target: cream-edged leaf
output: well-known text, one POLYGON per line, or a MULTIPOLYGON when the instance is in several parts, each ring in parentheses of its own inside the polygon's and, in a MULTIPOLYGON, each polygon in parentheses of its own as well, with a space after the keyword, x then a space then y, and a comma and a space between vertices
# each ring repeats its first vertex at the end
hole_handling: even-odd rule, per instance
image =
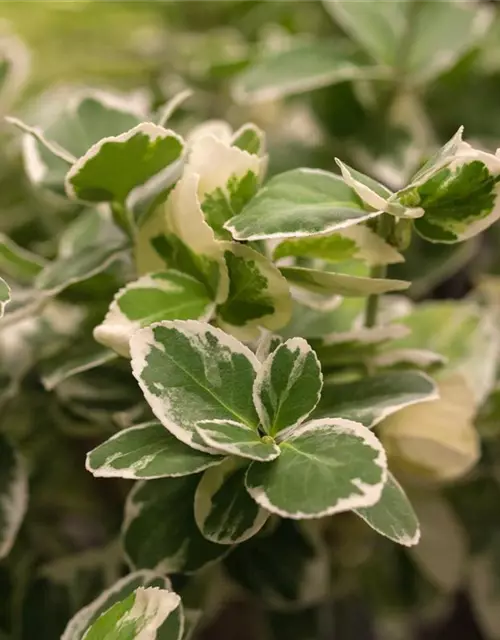
POLYGON ((375 504, 380 498, 387 475, 387 465, 385 452, 380 442, 373 433, 358 423, 341 419, 322 419, 303 424, 287 433, 283 432, 282 453, 276 460, 268 463, 252 463, 246 475, 246 486, 253 499, 264 508, 280 516, 295 519, 317 518, 375 504))
POLYGON ((265 462, 275 459, 280 453, 280 449, 273 440, 265 437, 261 438, 257 430, 237 422, 229 420, 213 420, 200 420, 196 426, 196 430, 206 445, 219 452, 234 456, 265 462))
POLYGON ((208 454, 189 447, 176 438, 161 424, 157 422, 150 422, 120 431, 87 454, 86 465, 87 470, 97 477, 119 477, 129 479, 153 479, 167 477, 178 477, 200 472, 223 461, 221 457, 208 454))
POLYGON ((86 343, 83 349, 79 349, 78 355, 70 356, 66 350, 63 355, 58 354, 52 359, 44 362, 42 366, 41 380, 46 390, 50 391, 69 378, 73 376, 90 370, 113 361, 117 358, 116 353, 109 349, 104 348, 99 345, 94 345, 90 348, 86 343))
MULTIPOLYGON (((139 571, 130 573, 125 577, 120 579, 107 589, 96 599, 75 614, 66 627, 61 637, 61 640, 82 640, 87 629, 104 613, 115 604, 130 596, 137 589, 141 587, 157 587, 161 589, 170 590, 171 585, 168 579, 151 571, 139 571)), ((182 616, 182 612, 179 607, 178 628, 182 627, 181 620, 182 616)))
POLYGON ((259 328, 274 330, 282 328, 290 319, 292 302, 288 283, 271 261, 260 253, 242 244, 230 242, 219 243, 223 247, 229 281, 229 292, 226 300, 217 307, 217 322, 225 330, 243 340, 259 337, 259 328))
POLYGON ((11 299, 11 293, 10 288, 6 282, 0 277, 0 319, 4 314, 5 307, 11 299))
POLYGON ((250 538, 258 532, 266 522, 270 514, 256 504, 249 495, 245 487, 245 476, 247 465, 243 465, 234 459, 229 459, 217 468, 205 471, 196 491, 194 508, 195 520, 204 537, 213 542, 228 545, 240 543, 250 538))
POLYGON ((180 597, 175 593, 155 587, 140 587, 123 600, 117 602, 95 620, 83 636, 83 640, 128 640, 132 638, 136 640, 159 640, 163 638, 167 640, 181 640, 182 634, 182 628, 168 629, 172 633, 167 633, 167 618, 172 615, 174 611, 180 607, 180 597))
POLYGON ((420 537, 420 528, 418 519, 410 502, 404 491, 392 474, 388 472, 388 477, 380 499, 375 505, 354 510, 356 514, 362 518, 369 526, 382 535, 397 543, 407 547, 411 547, 419 543, 420 537))
POLYGON ((31 283, 33 279, 43 268, 46 264, 46 260, 35 254, 19 246, 4 234, 0 233, 0 268, 4 274, 18 281, 23 282, 31 283))
POLYGON ((437 386, 431 378, 421 372, 413 371, 381 373, 350 382, 337 383, 326 381, 324 386, 321 400, 314 415, 319 416, 343 417, 360 423, 369 428, 374 427, 387 417, 408 406, 437 399, 438 395, 437 386))
POLYGON ((162 320, 185 319, 208 320, 213 312, 214 306, 204 285, 189 275, 173 270, 167 270, 146 275, 127 285, 116 294, 103 322, 94 329, 94 338, 100 343, 111 348, 124 357, 129 357, 129 341, 134 332, 141 328, 162 320))
POLYGON ((168 478, 138 482, 128 497, 125 509, 125 519, 122 532, 123 547, 130 564, 138 568, 153 568, 162 573, 193 573, 227 553, 229 547, 212 543, 203 537, 196 524, 193 511, 194 498, 200 476, 192 475, 179 478, 168 478))
POLYGON ((257 374, 254 384, 253 393, 254 403, 263 427, 272 437, 284 429, 296 426, 308 417, 319 401, 323 382, 320 363, 315 353, 307 342, 301 338, 293 338, 278 346, 263 363, 257 374))
POLYGON ((340 295, 346 297, 352 297, 374 295, 379 295, 391 292, 405 290, 410 286, 410 282, 400 280, 380 278, 372 278, 341 273, 337 273, 302 267, 281 267, 280 271, 288 281, 297 286, 305 288, 314 293, 334 295, 340 295))
POLYGON ((301 237, 324 234, 343 229, 380 215, 383 211, 369 211, 364 209, 358 197, 343 181, 339 176, 325 171, 314 169, 295 169, 273 177, 246 206, 240 214, 231 219, 224 225, 237 240, 253 240, 269 238, 301 237))
POLYGON ((130 342, 133 372, 153 412, 160 422, 179 439, 190 446, 203 450, 208 449, 196 431, 196 425, 201 420, 219 419, 237 421, 252 428, 257 426, 258 420, 252 400, 252 388, 259 362, 254 354, 238 340, 218 329, 203 323, 189 320, 158 323, 136 332, 130 342))

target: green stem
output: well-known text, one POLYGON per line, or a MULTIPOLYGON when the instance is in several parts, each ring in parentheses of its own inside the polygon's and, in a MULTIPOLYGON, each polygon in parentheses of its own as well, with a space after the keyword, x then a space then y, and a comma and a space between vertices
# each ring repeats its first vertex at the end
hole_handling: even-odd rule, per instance
MULTIPOLYGON (((375 294, 368 296, 365 313, 365 327, 370 328, 376 326, 378 312, 380 295, 375 294)), ((387 240, 391 233, 393 227, 394 221, 393 217, 387 213, 383 213, 378 217, 376 230, 378 234, 382 239, 387 240)), ((370 275, 371 278, 384 278, 387 273, 387 265, 375 265, 371 268, 370 275)))

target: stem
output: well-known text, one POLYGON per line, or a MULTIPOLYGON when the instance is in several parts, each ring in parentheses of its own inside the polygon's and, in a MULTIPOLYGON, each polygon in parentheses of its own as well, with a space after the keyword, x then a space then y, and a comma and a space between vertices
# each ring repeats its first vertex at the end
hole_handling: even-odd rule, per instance
MULTIPOLYGON (((378 312, 380 295, 378 294, 368 296, 365 313, 365 328, 371 328, 376 325, 378 312)), ((378 217, 376 230, 378 234, 382 239, 387 240, 392 230, 394 219, 390 214, 383 213, 378 217)), ((370 275, 371 278, 384 278, 387 273, 387 265, 375 265, 371 268, 370 275)))

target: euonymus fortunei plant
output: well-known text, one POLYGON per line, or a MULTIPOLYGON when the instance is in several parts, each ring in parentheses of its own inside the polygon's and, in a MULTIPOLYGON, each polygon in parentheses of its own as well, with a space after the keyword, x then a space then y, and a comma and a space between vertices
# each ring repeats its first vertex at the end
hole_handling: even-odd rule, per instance
MULTIPOLYGON (((154 111, 140 99, 100 90, 72 89, 51 121, 8 118, 22 133, 22 153, 27 180, 62 210, 55 255, 0 234, 0 373, 2 410, 15 427, 0 432, 0 557, 21 579, 13 590, 13 610, 36 595, 20 596, 36 563, 25 550, 36 538, 44 556, 58 558, 42 567, 36 589, 65 601, 65 628, 52 634, 62 640, 186 640, 200 633, 227 601, 251 597, 267 615, 261 638, 286 638, 285 615, 308 621, 306 638, 324 638, 316 628, 326 605, 367 585, 379 593, 407 583, 414 566, 425 576, 425 588, 412 583, 418 602, 428 597, 429 584, 447 594, 462 585, 467 544, 450 504, 480 509, 474 496, 493 491, 479 468, 480 435, 488 441, 482 463, 496 474, 489 438, 498 433, 498 290, 493 278, 461 301, 419 301, 403 269, 417 241, 444 251, 476 241, 500 219, 500 156, 464 140, 462 127, 445 145, 421 156, 417 171, 402 169, 397 180, 383 179, 391 171, 368 170, 372 156, 352 153, 332 171, 311 167, 269 172, 273 151, 261 127, 251 122, 235 128, 222 119, 176 127, 176 114, 190 94, 184 91, 154 111), (71 449, 57 440, 61 433, 79 442, 87 467, 76 470, 71 449), (65 485, 49 518, 61 519, 61 537, 51 534, 44 508, 65 485), (66 559, 66 531, 82 541, 66 559), (85 539, 88 520, 103 524, 96 538, 85 539), (373 548, 379 568, 366 569, 365 560, 373 548), (63 518, 78 503, 80 519, 63 518), (96 508, 93 487, 106 497, 96 508), (25 424, 37 423, 36 438, 25 424)), ((401 3, 383 3, 385 8, 332 0, 324 6, 365 53, 323 41, 301 42, 247 67, 232 88, 237 101, 256 102, 355 80, 377 84, 393 81, 402 94, 429 83, 472 48, 486 28, 486 12, 469 21, 469 9, 452 3, 426 3, 416 16, 401 3), (454 24, 452 43, 428 27, 454 24), (396 56, 404 40, 409 42, 403 62, 396 56), (416 46, 422 34, 427 34, 427 46, 416 46)), ((13 640, 33 637, 37 618, 13 634, 13 640)), ((0 605, 0 635, 7 619, 0 605)), ((484 569, 477 561, 470 582, 484 569)))

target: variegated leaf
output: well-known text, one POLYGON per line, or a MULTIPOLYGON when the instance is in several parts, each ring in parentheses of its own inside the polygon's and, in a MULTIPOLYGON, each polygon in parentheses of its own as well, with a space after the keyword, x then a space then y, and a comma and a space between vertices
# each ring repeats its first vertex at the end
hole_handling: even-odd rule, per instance
POLYGON ((251 428, 257 428, 258 420, 252 400, 252 388, 256 373, 260 365, 255 355, 236 339, 209 325, 194 321, 167 321, 142 329, 135 333, 130 342, 133 371, 146 398, 156 416, 165 427, 186 444, 202 450, 210 450, 196 432, 196 426, 200 420, 220 419, 237 421, 251 428))
POLYGON ((24 462, 20 455, 4 436, 0 436, 0 560, 8 555, 13 545, 26 511, 28 499, 28 477, 24 462))
POLYGON ((130 479, 153 479, 167 477, 178 477, 200 472, 214 465, 220 464, 222 457, 205 453, 189 447, 174 437, 162 424, 155 422, 151 422, 121 430, 105 442, 87 454, 86 465, 87 470, 97 477, 118 477, 130 479))
POLYGON ((6 306, 10 300, 11 295, 10 289, 7 283, 0 277, 0 319, 3 315, 6 306))
POLYGON ((252 537, 262 528, 269 517, 269 513, 257 505, 247 492, 244 481, 248 464, 244 464, 234 459, 228 459, 220 466, 204 473, 196 491, 194 508, 195 520, 204 537, 215 543, 231 545, 242 542, 252 537))
POLYGON ((196 430, 205 444, 216 451, 234 456, 261 461, 267 461, 275 459, 280 453, 279 447, 274 443, 273 439, 265 436, 261 438, 256 428, 251 428, 241 423, 230 420, 213 420, 200 420, 196 426, 196 430))

